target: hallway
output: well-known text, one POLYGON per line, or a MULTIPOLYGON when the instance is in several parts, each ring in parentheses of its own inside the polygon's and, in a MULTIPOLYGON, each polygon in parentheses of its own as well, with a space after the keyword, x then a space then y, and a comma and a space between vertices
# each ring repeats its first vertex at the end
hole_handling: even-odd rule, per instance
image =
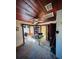
POLYGON ((62 52, 59 52, 59 48, 61 50, 58 46, 58 48, 56 47, 60 44, 56 44, 57 39, 58 40, 57 36, 62 37, 58 35, 59 33, 57 35, 56 30, 59 32, 59 28, 55 25, 57 25, 57 22, 59 26, 59 21, 57 20, 61 20, 61 16, 59 16, 61 12, 57 13, 57 11, 61 10, 62 8, 61 4, 62 5, 61 1, 63 0, 16 0, 16 59, 56 59, 56 57, 60 59, 61 59, 60 57, 63 57, 58 55, 62 52))
POLYGON ((35 39, 31 38, 33 37, 27 36, 26 39, 24 46, 23 46, 18 49, 17 48, 17 52, 16 56, 17 54, 16 58, 19 59, 54 59, 55 58, 53 54, 50 52, 50 48, 48 40, 46 43, 45 41, 46 45, 40 44, 39 46, 39 42, 35 39))

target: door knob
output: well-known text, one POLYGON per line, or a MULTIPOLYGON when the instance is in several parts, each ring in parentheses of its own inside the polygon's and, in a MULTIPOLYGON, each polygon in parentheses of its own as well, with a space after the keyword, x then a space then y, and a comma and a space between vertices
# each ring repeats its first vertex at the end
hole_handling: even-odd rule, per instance
POLYGON ((59 32, 60 31, 56 31, 57 35, 59 32))

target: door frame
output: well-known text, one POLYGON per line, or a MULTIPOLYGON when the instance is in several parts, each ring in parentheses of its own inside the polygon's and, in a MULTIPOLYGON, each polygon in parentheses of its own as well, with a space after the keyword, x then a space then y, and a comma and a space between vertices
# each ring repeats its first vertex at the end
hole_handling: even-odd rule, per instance
MULTIPOLYGON (((24 27, 22 26, 27 25, 29 24, 21 24, 22 30, 23 42, 25 45, 24 33, 24 27)), ((30 29, 29 30, 30 32, 30 29)))

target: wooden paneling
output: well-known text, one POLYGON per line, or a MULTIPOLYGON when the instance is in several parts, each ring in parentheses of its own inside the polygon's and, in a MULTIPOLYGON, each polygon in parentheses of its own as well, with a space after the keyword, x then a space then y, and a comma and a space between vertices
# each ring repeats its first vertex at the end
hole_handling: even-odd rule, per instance
POLYGON ((16 0, 16 19, 26 21, 33 21, 34 18, 41 18, 39 20, 43 19, 41 17, 45 14, 52 12, 54 12, 55 15, 56 11, 62 8, 62 0, 16 0), (45 8, 45 4, 46 6, 49 2, 50 3, 51 1, 53 8, 51 11, 47 12, 45 8))

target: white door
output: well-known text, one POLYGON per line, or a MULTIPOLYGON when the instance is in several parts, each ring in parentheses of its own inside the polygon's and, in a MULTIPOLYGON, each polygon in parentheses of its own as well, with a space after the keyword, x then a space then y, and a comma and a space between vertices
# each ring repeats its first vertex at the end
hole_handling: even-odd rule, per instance
POLYGON ((56 22, 57 20, 56 27, 56 32, 57 30, 56 37, 56 55, 58 59, 62 59, 62 10, 58 10, 56 16, 56 22))

